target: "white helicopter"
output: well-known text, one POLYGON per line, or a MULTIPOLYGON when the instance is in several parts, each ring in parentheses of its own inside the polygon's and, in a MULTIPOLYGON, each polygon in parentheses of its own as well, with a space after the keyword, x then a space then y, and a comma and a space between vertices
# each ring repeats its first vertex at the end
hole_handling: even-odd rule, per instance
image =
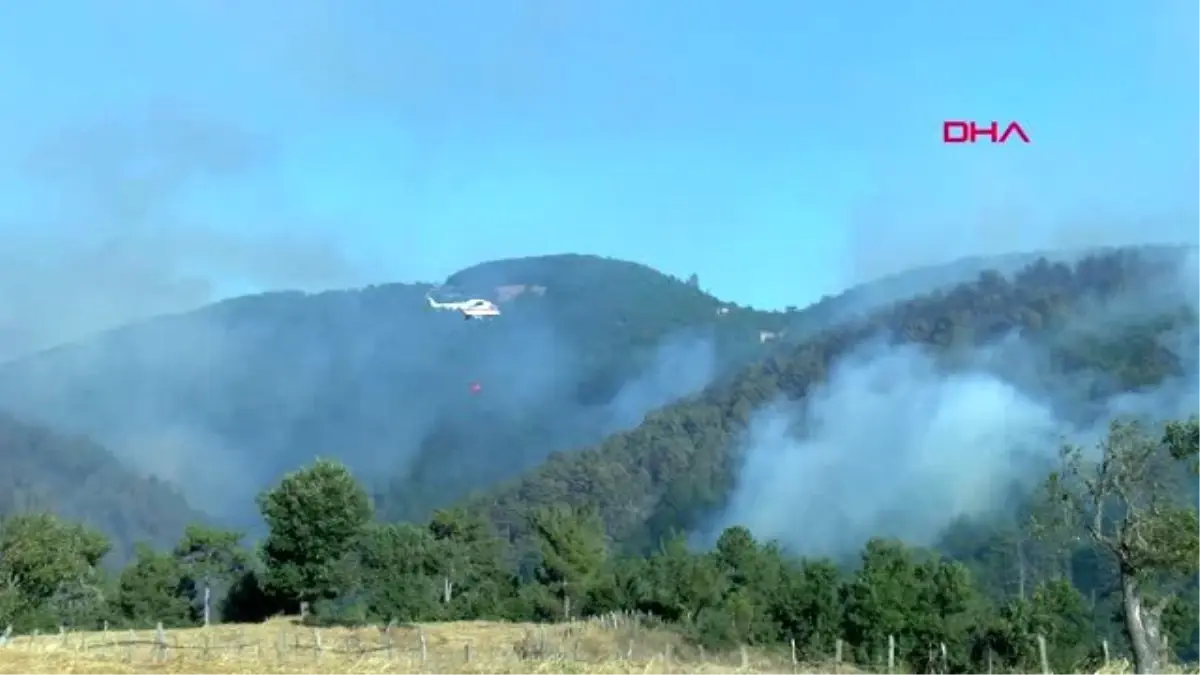
POLYGON ((465 320, 479 320, 499 316, 501 313, 498 307, 490 301, 483 299, 471 299, 455 302, 436 302, 431 295, 427 295, 427 299, 431 308, 442 310, 451 310, 461 312, 465 320))

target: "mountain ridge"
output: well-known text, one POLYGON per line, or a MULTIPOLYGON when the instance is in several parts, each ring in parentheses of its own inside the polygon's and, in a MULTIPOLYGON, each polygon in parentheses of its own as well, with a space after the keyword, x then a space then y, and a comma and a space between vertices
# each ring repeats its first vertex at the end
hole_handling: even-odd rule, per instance
MULTIPOLYGON (((838 360, 812 345, 875 333, 886 323, 895 333, 936 343, 957 341, 954 314, 938 310, 982 293, 1015 292, 1025 306, 971 318, 969 332, 991 337, 1058 310, 1054 293, 1031 302, 1019 282, 1010 289, 978 259, 913 270, 909 285, 935 289, 895 310, 903 275, 858 286, 797 311, 764 312, 735 305, 701 290, 698 278, 684 281, 637 263, 573 254, 486 262, 460 270, 442 284, 396 283, 318 292, 282 291, 230 298, 190 312, 151 319, 0 367, 0 409, 64 432, 92 436, 135 472, 160 476, 220 521, 253 530, 253 494, 315 455, 340 457, 374 483, 379 509, 389 519, 419 520, 464 498, 475 507, 490 500, 495 522, 521 521, 528 505, 605 492, 621 495, 638 486, 656 494, 649 503, 627 497, 620 508, 639 515, 622 520, 603 508, 618 538, 639 545, 670 529, 691 527, 720 504, 737 468, 737 456, 722 453, 774 390, 808 391, 838 360), (429 311, 423 297, 438 288, 500 299, 507 314, 493 323, 464 322, 449 314, 429 311), (580 474, 576 455, 602 448, 605 459, 580 474), (946 280, 977 274, 965 287, 945 287, 946 280), (675 416, 678 406, 696 406, 697 415, 675 416), (211 511, 212 502, 235 505, 227 512, 211 511), (710 439, 706 428, 725 430, 710 439)), ((1038 260, 1023 272, 1031 284, 1059 284, 1078 275, 1075 267, 1022 253, 1007 262, 1038 260)), ((1078 271, 1095 284, 1105 273, 1103 264, 1078 271)))
MULTIPOLYGON (((882 336, 885 343, 910 342, 951 355, 957 347, 969 352, 1010 335, 1049 337, 1076 318, 1089 320, 1083 308, 1097 301, 1116 302, 1121 294, 1141 296, 1160 293, 1164 273, 1159 270, 1165 255, 1190 259, 1194 271, 1195 247, 1111 250, 1084 257, 1073 266, 1040 258, 1009 279, 995 272, 984 272, 976 281, 909 299, 854 320, 829 326, 809 340, 779 345, 770 356, 747 365, 726 382, 649 414, 641 426, 620 432, 579 453, 551 456, 544 465, 523 477, 474 498, 469 505, 509 532, 519 532, 533 510, 558 503, 592 507, 604 517, 610 537, 635 547, 653 547, 660 536, 704 527, 704 520, 725 507, 743 460, 737 453, 739 435, 750 427, 753 414, 778 399, 801 401, 820 388, 856 348, 882 336)), ((1047 358, 1080 372, 1100 363, 1111 369, 1114 356, 1095 345, 1099 353, 1072 345, 1046 344, 1047 358)), ((1149 367, 1149 377, 1131 380, 1108 395, 1186 372, 1159 358, 1136 362, 1148 353, 1139 352, 1119 368, 1139 376, 1149 367)), ((1192 311, 1169 319, 1170 330, 1187 330, 1184 351, 1171 357, 1195 359, 1195 289, 1186 300, 1192 311)), ((1148 350, 1160 347, 1158 333, 1143 341, 1148 350)), ((1194 411, 1195 387, 1190 387, 1192 395, 1181 412, 1194 411)))
MULTIPOLYGON (((750 340, 761 351, 674 392, 617 431, 575 450, 553 452, 532 470, 492 488, 500 473, 483 471, 482 491, 425 519, 412 516, 413 506, 450 502, 472 477, 444 471, 446 463, 478 469, 489 457, 507 462, 530 444, 551 448, 568 437, 545 438, 555 397, 570 396, 580 378, 534 382, 536 390, 470 397, 467 412, 442 419, 420 459, 433 473, 390 485, 384 497, 417 499, 409 505, 408 523, 373 515, 367 488, 341 462, 308 459, 261 495, 263 541, 244 546, 237 532, 192 526, 170 551, 143 549, 117 574, 95 568, 107 541, 103 535, 42 514, 0 519, 9 579, 7 620, 25 633, 57 626, 207 625, 210 587, 223 621, 258 621, 309 604, 312 625, 502 619, 545 623, 620 613, 648 615, 710 653, 756 644, 808 659, 845 645, 843 662, 878 666, 880 645, 898 646, 896 664, 921 665, 946 644, 932 670, 1091 672, 1112 655, 1135 653, 1141 671, 1156 672, 1141 639, 1163 635, 1154 652, 1195 661, 1195 479, 1199 309, 1194 249, 1172 261, 1125 249, 1068 264, 1039 259, 1010 276, 988 269, 966 282, 864 312, 860 296, 832 308, 856 315, 800 336, 750 340), (1108 511, 1116 541, 1089 533, 1093 486, 1122 485, 1108 511), (1067 480, 1046 482, 1058 459, 1059 432, 1086 449, 1071 453, 1067 480), (1121 413, 1150 413, 1168 425, 1104 424, 1121 413), (1156 602, 1144 630, 1115 618, 1156 602), (1129 580, 1152 574, 1163 582, 1131 594, 1129 580), (1055 650, 1030 648, 1029 634, 1047 634, 1055 650), (1054 532, 1034 528, 1029 515, 1054 517, 1054 532), (1130 532, 1162 532, 1141 543, 1130 532)), ((353 360, 363 330, 387 328, 374 322, 357 324, 365 297, 358 293, 328 295, 319 303, 287 296, 222 310, 248 314, 249 323, 213 324, 233 337, 244 375, 269 394, 272 366, 296 376, 294 360, 317 336, 340 368, 303 373, 329 397, 311 404, 328 417, 341 394, 397 382, 363 377, 347 365, 372 366, 389 353, 368 350, 366 362, 353 360), (335 390, 343 375, 353 389, 335 390)), ((533 340, 537 357, 554 344, 522 321, 464 323, 451 313, 421 331, 456 340, 444 357, 468 358, 482 348, 511 359, 514 348, 533 340)), ((644 336, 646 326, 621 322, 621 305, 599 308, 610 327, 601 335, 579 331, 613 353, 590 353, 598 363, 644 336)), ((717 345, 665 332, 683 343, 682 366, 667 381, 696 364, 689 345, 717 345)), ((241 407, 258 392, 212 387, 241 407)), ((448 366, 426 354, 401 366, 429 365, 440 378, 448 366)), ((728 317, 756 318, 746 312, 704 313, 713 330, 728 317)), ((100 382, 109 398, 144 382, 100 382)), ((525 317, 544 308, 539 291, 523 299, 525 317)), ((190 410, 205 392, 159 389, 182 397, 190 410)), ((344 443, 355 430, 346 419, 333 419, 344 443)), ((155 338, 189 336, 154 332, 140 338, 155 347, 155 338)), ((212 363, 188 363, 184 373, 203 373, 212 363)), ((803 311, 782 318, 819 325, 803 311)), ((528 377, 531 361, 506 373, 528 377)), ((679 317, 656 315, 660 329, 679 317)), ((658 345, 678 356, 679 344, 658 345)))
MULTIPOLYGON (((96 438, 131 466, 179 485, 199 509, 235 503, 234 512, 252 513, 253 496, 284 473, 316 455, 340 456, 363 475, 382 476, 422 472, 422 482, 455 485, 469 477, 443 460, 478 469, 471 480, 488 482, 492 471, 514 474, 539 463, 546 452, 592 443, 613 428, 637 423, 646 410, 705 384, 719 370, 732 367, 764 350, 758 331, 783 325, 784 314, 748 310, 718 316, 719 301, 690 285, 640 265, 585 255, 492 262, 462 271, 450 283, 502 273, 497 282, 519 281, 546 288, 545 294, 508 298, 501 321, 476 323, 430 309, 423 298, 434 285, 397 283, 315 293, 281 291, 227 299, 191 312, 155 318, 0 366, 0 407, 33 422, 96 438), (487 449, 503 437, 522 449, 503 462, 487 449), (490 432, 463 435, 461 420, 490 419, 490 432), (471 382, 482 382, 482 394, 471 396, 471 382), (547 408, 530 418, 528 406, 547 408)), ((452 494, 429 494, 430 502, 391 504, 398 514, 416 518, 453 498, 452 494)), ((252 526, 233 513, 235 525, 252 526)))

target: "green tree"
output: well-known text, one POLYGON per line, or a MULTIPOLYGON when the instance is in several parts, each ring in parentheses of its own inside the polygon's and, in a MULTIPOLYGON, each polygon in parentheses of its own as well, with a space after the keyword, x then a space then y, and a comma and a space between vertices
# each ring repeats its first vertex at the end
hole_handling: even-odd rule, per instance
POLYGON ((600 614, 636 609, 645 611, 649 602, 647 599, 655 585, 651 579, 649 570, 651 559, 632 556, 611 557, 593 584, 588 600, 588 605, 593 613, 600 614))
POLYGON ((845 636, 859 652, 860 662, 867 659, 869 654, 887 643, 888 637, 905 635, 911 623, 908 611, 915 606, 918 587, 916 576, 916 562, 911 551, 901 543, 877 539, 869 541, 863 553, 861 565, 854 577, 848 580, 843 592, 845 636))
POLYGON ((860 569, 844 588, 846 636, 855 649, 860 663, 871 663, 887 645, 889 636, 895 636, 900 657, 911 667, 923 670, 941 666, 940 645, 947 644, 946 666, 956 672, 965 668, 968 651, 966 647, 973 616, 971 612, 976 594, 964 567, 894 541, 873 540, 867 543, 860 569))
POLYGON ((774 621, 772 609, 780 600, 786 573, 786 566, 781 552, 775 544, 760 545, 746 527, 734 526, 726 529, 718 539, 713 555, 728 580, 729 588, 723 603, 738 641, 744 643, 761 643, 779 639, 778 623, 774 621))
POLYGON ((1132 647, 1136 669, 1140 673, 1161 672, 1164 654, 1162 614, 1171 602, 1170 584, 1193 579, 1197 571, 1200 525, 1195 500, 1180 498, 1188 492, 1180 488, 1183 482, 1195 483, 1195 466, 1186 464, 1197 456, 1197 419, 1169 424, 1158 439, 1151 437, 1137 421, 1113 421, 1106 438, 1097 445, 1096 460, 1090 462, 1079 447, 1067 446, 1062 451, 1062 468, 1047 479, 1046 494, 1050 502, 1058 505, 1051 520, 1041 524, 1044 532, 1063 528, 1087 537, 1115 562, 1120 581, 1124 626, 1132 647))
POLYGON ((795 640, 798 648, 804 656, 814 660, 828 656, 836 640, 841 636, 842 606, 839 596, 841 573, 832 562, 825 560, 798 561, 792 565, 772 606, 772 611, 783 635, 795 640))
POLYGON ((172 553, 180 567, 182 576, 182 589, 189 602, 196 620, 205 623, 211 620, 211 611, 215 603, 218 608, 223 606, 223 600, 235 582, 249 571, 249 555, 241 546, 241 533, 200 525, 189 525, 172 553))
POLYGON ((998 669, 1016 672, 1037 672, 1041 666, 1036 636, 1043 636, 1052 648, 1048 652, 1052 672, 1088 672, 1093 663, 1095 643, 1090 611, 1080 592, 1062 578, 1039 585, 1026 597, 1012 598, 983 617, 975 631, 972 647, 972 661, 978 669, 998 669))
MULTIPOLYGON (((677 536, 664 541, 657 552, 650 558, 640 571, 646 587, 640 590, 639 607, 667 620, 690 624, 703 613, 720 607, 730 584, 714 555, 689 551, 682 536, 677 536)), ((710 642, 716 640, 716 636, 706 636, 710 642)))
POLYGON ((436 571, 440 577, 444 615, 449 619, 500 619, 507 615, 515 581, 507 565, 507 546, 496 536, 489 523, 480 516, 461 509, 436 511, 427 526, 433 540, 432 550, 436 571))
POLYGON ((606 547, 603 525, 593 511, 563 506, 542 509, 534 514, 532 525, 535 533, 540 560, 535 572, 535 578, 558 602, 557 608, 551 603, 541 602, 538 611, 547 618, 577 615, 579 607, 571 607, 587 597, 605 563, 606 547))
POLYGON ((408 622, 439 619, 440 578, 436 573, 437 564, 434 541, 427 529, 407 523, 372 524, 356 544, 354 553, 353 584, 343 596, 339 606, 329 606, 341 613, 348 612, 381 621, 395 620, 408 622))
POLYGON ((50 513, 27 513, 0 519, 0 614, 0 621, 13 625, 15 630, 48 629, 66 622, 78 626, 93 623, 103 612, 105 584, 99 564, 109 549, 108 540, 101 534, 82 525, 67 522, 50 513))
POLYGON ((976 589, 965 566, 952 561, 930 556, 915 569, 918 591, 915 603, 909 608, 911 624, 907 631, 913 644, 931 651, 945 644, 944 666, 952 672, 963 672, 969 664, 969 639, 979 617, 977 613, 981 607, 976 589))
POLYGON ((121 619, 133 625, 148 626, 160 621, 166 626, 184 626, 194 623, 184 583, 183 569, 173 555, 156 551, 143 544, 137 547, 135 560, 120 573, 116 610, 121 619))
POLYGON ((258 504, 269 529, 262 549, 265 566, 263 584, 266 591, 276 597, 289 611, 297 609, 300 603, 335 597, 339 588, 346 582, 343 560, 354 544, 364 532, 372 514, 371 502, 366 492, 343 464, 321 458, 311 466, 286 475, 277 486, 259 495, 258 504))

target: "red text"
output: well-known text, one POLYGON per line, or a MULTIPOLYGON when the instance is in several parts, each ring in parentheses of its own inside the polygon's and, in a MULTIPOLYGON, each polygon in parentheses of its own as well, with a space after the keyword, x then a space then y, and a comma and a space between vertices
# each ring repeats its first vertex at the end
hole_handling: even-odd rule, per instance
POLYGON ((952 120, 943 122, 943 143, 976 143, 978 138, 982 136, 988 138, 991 143, 1003 144, 1012 138, 1016 138, 1026 144, 1030 143, 1030 138, 1020 124, 1016 121, 1008 122, 1006 126, 996 121, 992 121, 985 124, 972 121, 956 121, 952 120))

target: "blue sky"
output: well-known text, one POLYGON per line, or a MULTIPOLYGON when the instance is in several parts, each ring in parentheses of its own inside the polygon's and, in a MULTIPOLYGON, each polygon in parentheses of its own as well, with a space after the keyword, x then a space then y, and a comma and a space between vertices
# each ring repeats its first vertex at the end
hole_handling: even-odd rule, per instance
POLYGON ((366 281, 438 280, 475 261, 556 252, 586 252, 637 260, 680 276, 698 272, 703 286, 725 298, 766 307, 802 305, 866 277, 970 253, 1145 240, 1196 240, 1198 194, 1197 3, 1180 0, 1034 2, 755 0, 737 3, 712 0, 445 0, 438 2, 205 0, 39 1, 0 5, 0 97, 4 97, 0 183, 0 236, 24 282, 45 277, 62 294, 91 292, 93 305, 120 309, 155 308, 232 289, 356 284, 366 281), (1030 145, 942 145, 941 122, 946 119, 1017 120, 1033 138, 1030 145))

